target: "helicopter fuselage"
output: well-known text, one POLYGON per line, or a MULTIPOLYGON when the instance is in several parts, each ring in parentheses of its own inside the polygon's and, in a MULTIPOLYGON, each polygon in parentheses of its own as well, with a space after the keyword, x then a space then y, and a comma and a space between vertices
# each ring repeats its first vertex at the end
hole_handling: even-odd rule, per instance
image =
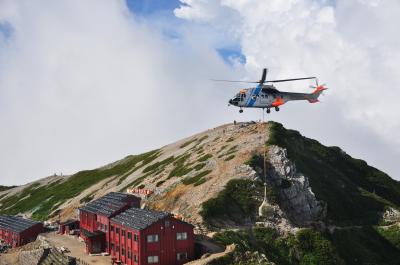
POLYGON ((276 111, 279 111, 279 106, 284 104, 289 101, 300 100, 306 100, 312 103, 318 102, 318 98, 323 91, 327 89, 324 85, 319 85, 317 77, 308 77, 272 80, 266 80, 267 71, 264 67, 260 81, 249 81, 227 80, 223 80, 213 79, 213 81, 232 82, 253 83, 257 83, 257 86, 240 90, 233 98, 229 100, 229 105, 233 105, 240 108, 239 112, 242 113, 244 108, 260 108, 267 109, 267 113, 270 113, 270 108, 275 108, 276 111), (312 93, 305 93, 285 92, 277 90, 274 86, 274 83, 304 80, 314 79, 316 83, 316 86, 310 86, 315 89, 312 93))
POLYGON ((311 103, 318 102, 318 97, 322 90, 318 89, 312 93, 301 93, 285 92, 277 90, 273 85, 258 85, 258 86, 250 88, 240 90, 230 101, 229 99, 229 104, 242 108, 266 108, 268 111, 271 107, 279 111, 279 106, 284 104, 289 101, 298 100, 307 100, 311 103))

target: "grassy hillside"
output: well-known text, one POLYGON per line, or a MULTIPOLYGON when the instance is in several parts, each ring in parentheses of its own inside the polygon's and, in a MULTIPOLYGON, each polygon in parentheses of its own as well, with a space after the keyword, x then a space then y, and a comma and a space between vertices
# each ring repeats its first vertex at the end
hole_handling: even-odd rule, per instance
MULTIPOLYGON (((255 181, 244 179, 233 179, 228 182, 223 190, 214 198, 208 200, 203 203, 200 213, 207 225, 214 227, 221 227, 228 223, 238 224, 242 225, 246 223, 252 223, 256 220, 256 216, 259 206, 262 201, 263 191, 263 185, 261 181, 255 181)), ((268 186, 267 194, 269 201, 276 202, 276 196, 272 190, 268 186)))
POLYGON ((181 205, 185 205, 185 214, 191 218, 201 218, 198 213, 199 208, 194 204, 207 199, 217 190, 219 185, 226 182, 226 178, 231 179, 235 171, 234 167, 226 167, 226 165, 241 164, 247 158, 247 154, 263 143, 258 135, 264 132, 265 124, 261 126, 250 123, 237 126, 230 124, 217 127, 165 146, 157 150, 139 155, 130 156, 101 168, 90 170, 81 171, 69 177, 60 177, 54 176, 26 185, 0 197, 0 214, 16 214, 21 213, 32 214, 32 218, 39 220, 51 219, 59 214, 61 219, 67 219, 73 217, 75 213, 74 209, 82 204, 90 201, 106 192, 115 191, 124 191, 129 187, 143 188, 159 191, 153 195, 158 198, 152 202, 153 197, 148 199, 147 203, 153 203, 153 207, 173 211, 182 210, 181 205), (204 194, 201 190, 209 186, 210 192, 204 194), (221 168, 225 169, 216 176, 215 171, 221 168), (249 142, 244 147, 238 148, 243 142, 249 142), (217 178, 215 186, 209 180, 217 178), (189 194, 189 189, 193 194, 189 194))
MULTIPOLYGON (((396 265, 400 264, 400 249, 386 237, 379 232, 380 228, 376 228, 369 226, 365 226, 363 227, 359 227, 340 229, 335 230, 335 231, 331 237, 332 244, 336 247, 339 254, 346 262, 348 264, 375 264, 396 265)), ((394 237, 397 242, 399 241, 399 233, 394 237)))
MULTIPOLYGON (((234 253, 217 260, 212 264, 253 264, 260 259, 260 253, 265 255, 270 261, 280 264, 400 264, 400 229, 396 224, 389 227, 377 226, 381 223, 382 213, 388 205, 397 209, 400 204, 400 184, 384 173, 370 166, 365 162, 351 157, 337 147, 327 147, 314 140, 304 137, 296 131, 285 129, 280 123, 270 122, 270 135, 267 145, 277 145, 287 149, 288 158, 295 162, 298 171, 308 177, 313 191, 318 199, 327 202, 328 208, 328 224, 336 226, 333 233, 326 232, 322 233, 312 229, 304 229, 293 236, 281 237, 274 229, 258 228, 248 230, 226 231, 218 233, 215 238, 219 242, 225 245, 235 243, 237 247, 234 253)), ((261 183, 248 180, 231 180, 217 196, 203 203, 201 213, 207 224, 217 227, 230 222, 241 224, 246 220, 251 222, 255 220, 262 192, 262 187, 261 183)), ((257 156, 253 156, 249 163, 253 168, 261 166, 263 159, 257 156)), ((269 193, 270 201, 276 200, 272 189, 269 193)))
POLYGON ((21 192, 1 200, 0 214, 16 214, 29 211, 33 211, 32 218, 38 220, 46 220, 52 211, 67 200, 76 196, 89 187, 107 178, 113 179, 115 177, 124 178, 129 174, 151 162, 161 154, 157 149, 140 155, 129 156, 122 160, 107 167, 91 170, 81 171, 71 176, 65 181, 56 181, 47 185, 41 186, 37 182, 27 187, 21 192))
POLYGON ((280 123, 270 122, 270 137, 267 144, 272 145, 277 145, 287 149, 288 158, 296 163, 297 170, 308 177, 313 191, 318 199, 322 200, 328 203, 328 217, 335 225, 374 225, 379 223, 381 215, 387 205, 397 208, 400 206, 400 183, 379 170, 368 165, 365 161, 353 158, 348 155, 337 147, 327 147, 314 140, 304 137, 297 131, 285 129, 280 123))
POLYGON ((399 264, 400 258, 400 250, 398 246, 400 239, 399 231, 397 226, 387 229, 377 226, 382 223, 382 212, 389 206, 399 209, 400 203, 400 183, 377 169, 368 165, 365 161, 353 158, 337 147, 327 147, 314 140, 304 137, 297 131, 285 129, 280 123, 270 122, 270 137, 267 144, 280 146, 287 149, 288 158, 294 162, 299 172, 308 177, 313 191, 318 199, 327 202, 328 208, 328 222, 338 227, 333 233, 327 237, 332 243, 340 257, 348 264, 399 264))
POLYGON ((213 239, 224 245, 235 243, 236 247, 235 252, 220 259, 214 261, 211 265, 239 264, 243 265, 258 264, 257 259, 252 257, 259 253, 265 255, 269 261, 282 265, 297 264, 316 264, 333 265, 342 263, 334 247, 330 241, 326 239, 324 235, 319 232, 309 229, 304 229, 297 232, 296 235, 280 236, 277 231, 271 228, 256 228, 244 231, 227 231, 216 234, 213 239), (254 254, 248 254, 249 252, 254 254))
MULTIPOLYGON (((223 244, 236 243, 237 247, 234 253, 218 260, 216 264, 253 264, 265 255, 269 260, 279 264, 373 264, 399 264, 400 256, 400 228, 396 225, 382 227, 381 213, 388 207, 400 208, 400 183, 392 179, 384 173, 370 166, 365 162, 351 157, 337 147, 326 147, 316 141, 302 136, 299 132, 285 129, 280 123, 269 122, 269 139, 266 145, 277 145, 287 149, 289 159, 295 163, 298 171, 302 173, 309 179, 310 185, 317 198, 326 202, 328 219, 327 224, 335 232, 319 232, 310 228, 301 230, 296 234, 283 237, 271 228, 256 228, 232 231, 226 230, 233 226, 244 227, 255 222, 257 211, 262 199, 263 187, 261 182, 248 179, 237 179, 240 166, 246 163, 254 168, 260 168, 264 159, 255 152, 262 147, 266 126, 258 124, 243 126, 227 125, 213 130, 207 131, 208 135, 192 137, 185 142, 179 142, 168 147, 138 155, 130 156, 102 168, 82 171, 64 179, 50 178, 50 182, 36 182, 28 186, 22 191, 10 196, 5 194, 0 197, 0 214, 12 214, 32 212, 34 219, 44 220, 55 214, 60 205, 64 203, 71 209, 80 203, 88 202, 105 190, 125 190, 127 186, 153 189, 157 187, 163 193, 158 197, 153 197, 160 209, 180 212, 183 208, 189 218, 200 217, 211 228, 221 231, 216 235, 216 240, 223 244), (87 190, 97 183, 101 183, 97 189, 87 190), (69 206, 77 195, 82 195, 75 199, 75 206, 69 206)), ((279 203, 274 190, 268 187, 268 201, 279 203)), ((0 186, 0 191, 9 188, 0 186)))
POLYGON ((6 186, 0 185, 0 192, 8 190, 13 188, 17 186, 6 186))

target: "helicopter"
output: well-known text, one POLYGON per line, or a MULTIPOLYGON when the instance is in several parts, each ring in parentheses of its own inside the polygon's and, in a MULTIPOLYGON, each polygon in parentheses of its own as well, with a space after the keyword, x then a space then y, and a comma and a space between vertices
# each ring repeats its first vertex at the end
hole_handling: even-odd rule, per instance
POLYGON ((228 106, 232 105, 240 108, 238 113, 243 113, 243 108, 259 108, 266 109, 266 113, 270 113, 272 107, 277 111, 280 111, 279 107, 289 101, 300 100, 306 100, 312 103, 319 102, 318 98, 323 91, 326 90, 325 84, 319 85, 317 77, 312 77, 296 78, 276 80, 266 80, 267 72, 267 68, 263 68, 262 76, 259 81, 243 81, 223 80, 213 79, 213 81, 231 82, 248 83, 255 83, 259 84, 255 87, 242 89, 230 100, 228 106), (275 88, 274 83, 302 80, 306 80, 308 79, 314 79, 316 83, 316 86, 309 86, 315 90, 311 93, 304 93, 286 92, 280 91, 275 88))

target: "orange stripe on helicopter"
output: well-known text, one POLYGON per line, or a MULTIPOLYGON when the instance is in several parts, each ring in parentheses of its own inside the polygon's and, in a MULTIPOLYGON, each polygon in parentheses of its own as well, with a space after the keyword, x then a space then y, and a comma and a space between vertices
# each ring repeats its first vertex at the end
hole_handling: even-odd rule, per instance
POLYGON ((315 90, 312 92, 313 94, 319 92, 319 91, 323 91, 327 89, 328 88, 325 88, 322 84, 321 86, 317 86, 315 90))
POLYGON ((274 107, 277 107, 284 104, 285 102, 281 99, 283 98, 277 97, 274 102, 273 101, 271 105, 274 107))

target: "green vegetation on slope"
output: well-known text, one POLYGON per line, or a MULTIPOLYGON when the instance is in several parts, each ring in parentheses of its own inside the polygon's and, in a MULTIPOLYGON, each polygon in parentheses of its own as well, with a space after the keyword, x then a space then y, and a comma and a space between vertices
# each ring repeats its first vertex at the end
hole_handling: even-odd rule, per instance
POLYGON ((187 160, 190 158, 190 154, 183 154, 183 155, 179 157, 174 161, 173 165, 175 166, 170 173, 168 177, 169 178, 176 176, 181 176, 185 175, 191 171, 193 169, 186 165, 187 160))
POLYGON ((206 180, 203 178, 210 173, 211 173, 211 170, 206 170, 201 172, 200 172, 195 175, 194 177, 186 178, 182 180, 182 183, 186 185, 195 184, 193 185, 197 186, 205 182, 206 180))
POLYGON ((164 170, 165 167, 174 161, 174 156, 171 156, 161 161, 155 163, 151 165, 150 165, 143 169, 143 173, 153 173, 164 170))
MULTIPOLYGON (((333 233, 329 238, 340 256, 348 264, 399 264, 400 256, 399 246, 400 238, 398 227, 394 226, 387 228, 379 227, 375 228, 371 225, 380 224, 382 212, 389 206, 398 208, 400 204, 400 183, 382 172, 370 166, 366 162, 351 157, 337 147, 327 147, 314 140, 301 136, 299 132, 285 129, 280 123, 270 122, 270 136, 267 145, 277 145, 286 149, 289 159, 296 163, 297 170, 308 177, 312 190, 318 199, 327 202, 328 208, 328 219, 337 226, 342 226, 335 229, 333 233)), ((258 164, 255 158, 251 163, 258 164)))
POLYGON ((196 165, 193 167, 196 171, 202 170, 201 169, 207 164, 205 163, 200 163, 196 165))
POLYGON ((184 143, 180 146, 180 148, 184 148, 189 145, 192 144, 192 143, 197 141, 197 139, 195 138, 193 139, 188 141, 184 143))
POLYGON ((234 155, 230 155, 228 156, 223 160, 227 161, 231 160, 236 156, 234 155))
POLYGON ((152 161, 155 154, 159 154, 158 150, 154 150, 137 156, 129 156, 122 160, 107 167, 91 170, 80 171, 67 179, 63 182, 55 182, 41 187, 39 183, 32 184, 19 193, 1 200, 2 206, 1 204, 0 214, 12 214, 12 215, 24 212, 34 210, 32 217, 38 220, 44 220, 48 218, 50 213, 56 208, 54 207, 78 195, 83 191, 93 185, 107 178, 115 176, 120 176, 132 169, 139 161, 143 161, 142 165, 145 165, 144 161, 152 161))
MULTIPOLYGON (((233 222, 241 225, 247 221, 255 221, 257 210, 261 202, 263 194, 263 184, 259 181, 253 181, 245 179, 233 179, 228 182, 225 187, 217 196, 206 201, 202 204, 202 208, 200 214, 208 225, 218 227, 223 224, 229 222, 233 222)), ((276 201, 276 197, 272 190, 268 189, 268 196, 271 201, 276 201)))
POLYGON ((273 122, 269 122, 270 128, 270 135, 267 144, 272 145, 277 145, 287 149, 288 158, 295 162, 298 171, 308 177, 313 191, 318 199, 328 203, 328 218, 338 225, 373 225, 379 223, 381 214, 388 205, 396 207, 400 206, 400 183, 392 179, 384 173, 370 166, 365 162, 361 160, 352 158, 337 147, 327 147, 314 140, 304 137, 297 131, 285 129, 281 124, 273 122))
POLYGON ((120 176, 117 185, 121 184, 127 177, 143 166, 148 164, 154 160, 160 155, 160 151, 156 150, 144 154, 142 155, 137 155, 129 156, 130 161, 129 162, 131 169, 120 176))
POLYGON ((379 233, 372 227, 366 226, 364 227, 356 227, 352 228, 336 229, 332 236, 332 243, 335 245, 340 256, 345 260, 346 264, 352 265, 361 264, 373 264, 398 265, 400 260, 400 251, 389 241, 379 233))
POLYGON ((333 246, 330 241, 325 238, 321 233, 308 229, 303 229, 297 232, 295 236, 290 235, 286 237, 280 236, 277 231, 271 228, 254 228, 249 230, 229 231, 218 233, 213 238, 221 244, 226 245, 236 243, 236 250, 231 254, 215 261, 210 264, 217 264, 221 265, 230 264, 236 264, 249 265, 255 263, 243 254, 247 251, 261 253, 266 256, 268 260, 280 265, 299 264, 309 265, 313 264, 317 265, 321 264, 328 265, 338 264, 340 261, 333 246))
POLYGON ((93 201, 95 191, 85 196, 84 198, 80 199, 80 203, 87 203, 91 201, 92 199, 93 201))
POLYGON ((385 238, 394 245, 394 246, 400 250, 400 224, 396 224, 388 227, 377 227, 376 230, 379 234, 385 238))
POLYGON ((180 146, 180 148, 184 148, 188 146, 193 143, 195 143, 195 144, 191 149, 195 148, 206 139, 210 136, 207 135, 205 135, 199 139, 195 138, 187 141, 180 146))
POLYGON ((6 186, 0 185, 0 192, 8 190, 13 188, 17 186, 6 186))

